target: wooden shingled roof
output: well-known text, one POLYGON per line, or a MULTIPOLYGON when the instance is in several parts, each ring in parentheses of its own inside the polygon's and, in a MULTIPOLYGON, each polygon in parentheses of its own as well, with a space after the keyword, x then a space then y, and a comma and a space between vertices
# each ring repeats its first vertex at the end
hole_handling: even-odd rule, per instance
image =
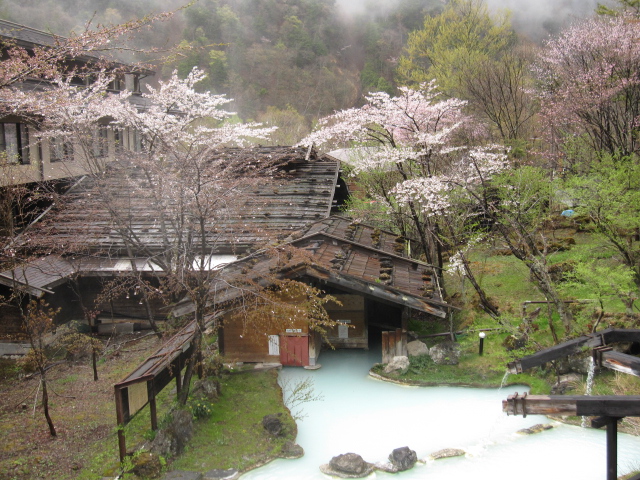
POLYGON ((414 242, 409 239, 399 236, 395 233, 378 228, 344 216, 336 215, 332 215, 320 221, 312 223, 302 230, 295 233, 290 239, 293 240, 302 236, 308 236, 317 233, 321 233, 348 240, 360 245, 393 254, 397 256, 409 257, 414 242))
POLYGON ((32 261, 5 271, 0 272, 0 284, 15 288, 21 288, 31 295, 38 297, 45 293, 53 293, 49 290, 65 282, 69 276, 76 272, 74 265, 65 259, 55 255, 52 255, 36 259, 32 261))
MULTIPOLYGON (((276 163, 277 168, 254 182, 239 186, 234 196, 220 203, 220 208, 208 223, 207 242, 212 254, 242 253, 275 240, 280 240, 311 223, 329 216, 334 200, 334 194, 339 172, 339 161, 311 154, 306 149, 289 147, 257 147, 225 150, 219 156, 235 161, 258 162, 265 159, 276 163)), ((112 256, 126 256, 126 245, 110 210, 118 210, 120 218, 126 219, 127 227, 147 253, 157 253, 166 248, 165 239, 175 234, 167 224, 162 228, 157 206, 147 193, 147 180, 141 176, 137 178, 129 174, 124 181, 120 170, 116 169, 113 173, 99 180, 88 178, 68 193, 65 204, 52 213, 35 230, 40 242, 64 247, 67 252, 88 252, 112 256)), ((147 256, 143 252, 134 252, 134 256, 147 256)))
MULTIPOLYGON (((373 298, 379 301, 402 305, 443 318, 450 306, 443 301, 433 268, 425 263, 414 260, 394 251, 396 242, 393 235, 393 241, 382 242, 383 248, 375 248, 347 238, 353 230, 346 228, 353 223, 344 217, 331 217, 315 223, 305 229, 308 233, 279 247, 284 252, 280 255, 273 251, 258 252, 226 266, 220 276, 220 281, 213 286, 216 292, 215 302, 219 305, 235 301, 239 290, 228 286, 234 283, 231 279, 245 277, 262 286, 274 275, 280 278, 312 278, 341 289, 373 298), (287 260, 286 249, 292 247, 304 253, 304 259, 287 260)), ((174 314, 183 315, 191 312, 191 306, 187 301, 176 306, 174 314)), ((363 231, 377 230, 367 225, 359 224, 363 231)))

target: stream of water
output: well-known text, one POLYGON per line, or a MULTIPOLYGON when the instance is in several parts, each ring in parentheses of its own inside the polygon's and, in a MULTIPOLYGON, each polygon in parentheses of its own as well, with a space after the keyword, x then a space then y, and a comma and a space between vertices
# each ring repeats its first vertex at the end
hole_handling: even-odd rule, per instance
MULTIPOLYGON (((542 478, 579 478, 583 480, 600 480, 606 477, 606 443, 604 431, 555 423, 555 429, 528 436, 515 433, 520 429, 551 422, 544 416, 513 417, 502 413, 501 401, 516 391, 523 393, 527 388, 478 389, 449 387, 407 387, 376 380, 368 376, 369 368, 381 358, 379 351, 341 350, 324 352, 319 358, 323 368, 313 371, 296 368, 284 368, 280 376, 292 382, 309 377, 313 380, 315 393, 323 394, 324 400, 301 405, 307 417, 298 422, 298 442, 305 450, 305 456, 296 460, 278 460, 242 476, 240 480, 324 480, 328 478, 318 468, 336 455, 349 452, 359 453, 369 463, 385 462, 394 448, 408 446, 416 452, 419 459, 427 459, 430 453, 446 448, 460 448, 467 452, 466 456, 419 463, 411 470, 397 474, 375 472, 366 478, 409 480, 429 478, 436 480, 476 479, 497 480, 538 480, 542 478)), ((618 434, 618 475, 640 467, 640 438, 618 434)))

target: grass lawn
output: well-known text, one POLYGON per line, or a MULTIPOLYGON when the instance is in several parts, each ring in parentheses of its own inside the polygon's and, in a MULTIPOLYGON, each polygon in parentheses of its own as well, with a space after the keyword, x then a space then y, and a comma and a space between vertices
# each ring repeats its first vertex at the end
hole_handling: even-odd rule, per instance
POLYGON ((277 370, 272 370, 265 372, 251 372, 225 376, 222 381, 222 391, 219 401, 215 403, 211 417, 197 421, 195 434, 185 453, 169 466, 173 469, 206 471, 215 468, 222 469, 234 468, 242 471, 277 456, 286 440, 295 440, 297 431, 295 423, 282 402, 281 390, 277 383, 277 370), (261 424, 264 415, 280 413, 285 429, 285 435, 278 438, 271 438, 261 424))

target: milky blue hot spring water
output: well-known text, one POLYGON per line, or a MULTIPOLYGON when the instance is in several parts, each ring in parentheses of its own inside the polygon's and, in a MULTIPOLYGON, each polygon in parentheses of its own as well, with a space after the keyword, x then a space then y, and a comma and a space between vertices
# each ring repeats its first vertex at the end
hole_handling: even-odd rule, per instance
MULTIPOLYGON (((380 381, 368 376, 368 371, 380 358, 380 351, 339 350, 323 352, 319 360, 323 368, 313 371, 300 368, 283 368, 279 380, 293 382, 309 377, 313 380, 315 394, 322 394, 323 400, 302 404, 304 418, 298 422, 297 443, 305 449, 305 456, 295 460, 277 460, 243 475, 240 480, 282 480, 329 479, 318 468, 338 454, 355 452, 371 463, 385 462, 393 449, 408 445, 425 463, 419 463, 411 470, 395 474, 375 472, 366 478, 396 480, 430 479, 518 480, 563 479, 600 480, 606 477, 606 440, 604 431, 561 424, 542 416, 515 417, 504 414, 501 409, 501 402, 516 391, 522 393, 527 389, 523 386, 498 389, 481 389, 450 387, 407 387, 380 381), (429 454, 445 448, 458 448, 467 452, 466 456, 427 461, 429 454), (526 437, 515 432, 539 423, 552 423, 556 428, 526 437)), ((640 437, 618 434, 618 475, 640 468, 640 437)))

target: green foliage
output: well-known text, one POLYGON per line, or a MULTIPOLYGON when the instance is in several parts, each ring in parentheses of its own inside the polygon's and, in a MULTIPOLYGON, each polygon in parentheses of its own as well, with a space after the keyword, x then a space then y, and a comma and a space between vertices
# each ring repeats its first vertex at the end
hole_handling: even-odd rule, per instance
POLYGON ((515 37, 511 29, 508 15, 504 13, 493 19, 485 3, 481 0, 452 0, 442 13, 433 17, 426 17, 422 29, 411 33, 408 40, 405 53, 400 59, 398 70, 402 83, 415 86, 435 79, 440 88, 449 95, 459 96, 463 76, 481 62, 487 59, 496 58, 511 47, 515 37))
POLYGON ((594 223, 596 230, 619 257, 622 262, 634 272, 636 285, 640 287, 640 242, 637 237, 640 232, 640 160, 637 156, 623 157, 603 155, 594 161, 575 163, 565 182, 566 188, 576 205, 575 211, 579 214, 589 217, 594 223))
POLYGON ((191 413, 194 419, 198 420, 210 417, 212 414, 214 409, 214 405, 210 402, 206 400, 200 398, 196 399, 190 398, 187 404, 187 408, 191 413))
POLYGON ((204 471, 215 468, 236 468, 241 470, 260 462, 277 453, 286 441, 294 439, 296 430, 295 423, 282 403, 282 396, 277 384, 277 371, 231 375, 222 379, 222 393, 211 416, 205 420, 198 422, 188 450, 171 464, 173 469, 192 470, 194 465, 198 465, 198 469, 204 471), (262 427, 262 419, 265 415, 281 413, 286 433, 285 437, 272 439, 262 427))
POLYGON ((613 8, 610 6, 599 4, 595 12, 600 15, 614 16, 626 12, 630 12, 636 16, 640 15, 640 0, 616 0, 619 8, 613 8))

